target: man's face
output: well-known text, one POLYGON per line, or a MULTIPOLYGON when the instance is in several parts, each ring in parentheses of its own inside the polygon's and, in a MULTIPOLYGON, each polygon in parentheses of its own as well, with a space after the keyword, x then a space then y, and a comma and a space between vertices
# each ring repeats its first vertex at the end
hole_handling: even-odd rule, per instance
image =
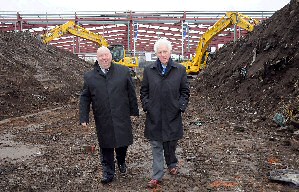
POLYGON ((97 59, 99 64, 101 68, 108 69, 111 65, 112 60, 112 56, 109 50, 101 50, 97 52, 97 59))
POLYGON ((169 50, 167 46, 162 44, 162 45, 159 46, 157 50, 157 56, 161 62, 163 64, 167 64, 171 56, 171 51, 169 50))

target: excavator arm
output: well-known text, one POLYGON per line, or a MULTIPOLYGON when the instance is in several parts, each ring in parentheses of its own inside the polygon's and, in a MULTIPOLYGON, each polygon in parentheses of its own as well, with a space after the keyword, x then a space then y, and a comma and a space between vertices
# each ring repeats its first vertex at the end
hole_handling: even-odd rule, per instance
POLYGON ((68 21, 68 22, 62 25, 58 26, 54 28, 44 35, 43 34, 42 39, 44 43, 48 43, 54 39, 57 38, 61 37, 66 34, 69 33, 76 36, 81 37, 88 40, 98 43, 99 46, 104 46, 108 47, 108 43, 106 39, 103 37, 97 34, 87 30, 85 28, 81 27, 78 25, 76 25, 74 21, 68 21))
POLYGON ((120 45, 109 45, 106 39, 102 36, 98 34, 92 32, 78 25, 73 21, 68 21, 68 22, 62 25, 58 26, 41 36, 43 43, 47 44, 54 39, 57 38, 61 37, 68 33, 85 39, 90 41, 95 42, 100 46, 104 46, 109 48, 112 54, 113 60, 115 62, 119 64, 124 65, 130 68, 138 67, 139 66, 138 59, 137 57, 126 57, 124 46, 120 45))
POLYGON ((209 29, 202 35, 197 46, 195 55, 191 61, 186 61, 182 63, 186 68, 187 73, 190 74, 198 74, 200 70, 206 67, 206 63, 208 55, 207 49, 209 45, 213 38, 219 34, 227 28, 232 25, 236 25, 248 31, 252 31, 254 29, 254 25, 258 24, 260 22, 258 21, 240 13, 236 12, 227 12, 226 15, 221 18, 209 29))
POLYGON ((74 24, 74 22, 70 21, 62 25, 56 27, 52 29, 48 32, 40 36, 42 40, 43 43, 47 44, 51 41, 56 38, 58 38, 66 34, 67 32, 68 34, 68 28, 73 26, 74 24))

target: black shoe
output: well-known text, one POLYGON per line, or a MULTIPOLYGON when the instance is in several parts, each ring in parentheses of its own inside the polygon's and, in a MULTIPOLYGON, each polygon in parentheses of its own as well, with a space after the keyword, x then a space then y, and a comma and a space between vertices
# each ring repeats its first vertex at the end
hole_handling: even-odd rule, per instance
POLYGON ((113 181, 113 177, 103 177, 101 180, 102 185, 103 184, 107 184, 112 182, 113 181))
POLYGON ((118 165, 118 166, 120 173, 125 174, 127 172, 127 168, 125 163, 121 164, 118 165))

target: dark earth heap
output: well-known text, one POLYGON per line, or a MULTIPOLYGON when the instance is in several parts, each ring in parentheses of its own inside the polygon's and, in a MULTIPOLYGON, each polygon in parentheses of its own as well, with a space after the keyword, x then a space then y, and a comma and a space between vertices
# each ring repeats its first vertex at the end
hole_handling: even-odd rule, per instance
POLYGON ((0 114, 0 120, 12 117, 20 116, 26 114, 42 110, 44 108, 52 107, 61 104, 77 97, 75 93, 79 93, 82 85, 81 77, 83 73, 89 69, 90 65, 73 54, 55 47, 42 44, 37 38, 33 37, 30 33, 16 32, 0 32, 0 54, 1 58, 0 63, 0 86, 0 105, 1 109, 0 114))
POLYGON ((285 7, 277 12, 269 19, 256 26, 253 32, 247 36, 238 40, 238 42, 227 44, 217 52, 213 61, 211 61, 207 69, 201 74, 197 83, 198 92, 209 96, 222 111, 224 106, 237 105, 245 102, 250 108, 266 115, 273 115, 273 111, 281 110, 278 108, 284 105, 293 105, 298 101, 299 89, 298 69, 299 57, 299 28, 298 30, 299 14, 298 3, 292 1, 291 5, 285 7))
MULTIPOLYGON (((209 62, 208 67, 201 72, 196 79, 190 80, 191 90, 190 104, 184 115, 185 138, 179 141, 178 151, 180 172, 175 178, 166 172, 163 183, 156 191, 298 191, 297 180, 277 180, 274 173, 281 171, 299 173, 299 135, 298 131, 299 83, 299 4, 298 0, 293 0, 268 19, 257 26, 253 32, 235 42, 230 43, 221 48, 209 62)), ((100 184, 101 168, 96 137, 94 133, 94 121, 85 133, 78 123, 78 99, 82 87, 83 73, 91 69, 93 64, 85 62, 73 54, 57 48, 43 44, 35 37, 28 33, 20 32, 0 32, 0 108, 0 191, 150 191, 144 187, 150 178, 152 158, 148 142, 143 136, 145 114, 141 112, 140 117, 132 118, 134 130, 134 144, 130 146, 127 159, 128 172, 125 176, 117 172, 115 181, 106 187, 100 184), (90 145, 95 145, 96 151, 91 150, 90 145)), ((135 88, 139 96, 139 83, 135 88)))

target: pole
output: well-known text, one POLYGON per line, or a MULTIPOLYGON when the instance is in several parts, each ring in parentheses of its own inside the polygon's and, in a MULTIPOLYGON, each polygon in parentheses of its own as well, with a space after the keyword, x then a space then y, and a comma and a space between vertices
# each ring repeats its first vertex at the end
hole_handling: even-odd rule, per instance
POLYGON ((234 28, 234 42, 236 42, 237 28, 235 23, 234 28))
POLYGON ((138 36, 138 23, 133 22, 133 31, 134 45, 134 49, 133 54, 134 52, 134 56, 135 58, 136 47, 136 43, 138 36))
POLYGON ((131 49, 131 45, 130 41, 131 35, 131 24, 129 20, 127 26, 128 26, 127 35, 128 38, 127 39, 128 47, 127 45, 127 50, 130 51, 131 49))
MULTIPOLYGON (((237 36, 237 24, 234 24, 234 42, 236 42, 237 36)), ((238 15, 236 15, 236 23, 238 23, 238 15)))
POLYGON ((190 41, 189 30, 189 26, 187 24, 187 28, 188 42, 188 52, 190 52, 190 41))
POLYGON ((183 20, 181 26, 182 24, 182 38, 181 42, 182 50, 181 49, 182 52, 181 54, 183 59, 184 54, 184 39, 183 34, 184 36, 184 31, 183 20))
POLYGON ((134 52, 134 58, 135 56, 135 50, 136 46, 135 48, 136 44, 136 38, 134 38, 134 49, 133 54, 134 52))

